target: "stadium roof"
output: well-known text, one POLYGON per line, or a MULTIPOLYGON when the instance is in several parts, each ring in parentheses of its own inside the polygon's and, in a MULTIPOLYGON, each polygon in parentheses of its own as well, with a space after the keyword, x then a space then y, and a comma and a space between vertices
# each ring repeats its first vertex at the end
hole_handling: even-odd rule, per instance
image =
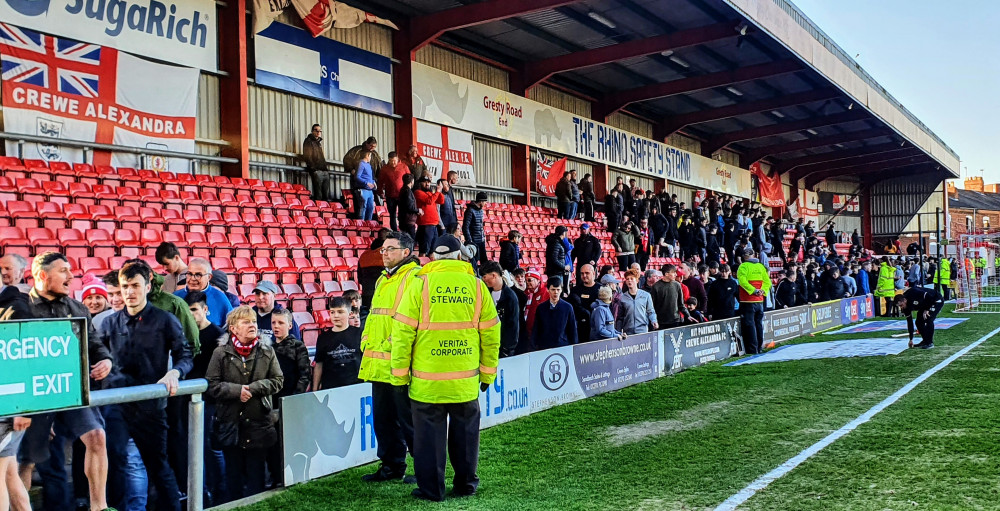
POLYGON ((996 193, 987 193, 962 189, 955 189, 956 195, 949 195, 949 208, 973 209, 993 211, 1000 211, 1000 194, 996 193))
POLYGON ((959 157, 881 87, 818 28, 786 0, 438 0, 366 0, 365 9, 398 20, 408 33, 411 51, 428 44, 438 44, 495 64, 511 71, 511 90, 520 94, 539 82, 593 101, 593 117, 600 120, 618 110, 654 123, 656 139, 678 131, 701 141, 704 155, 726 148, 740 153, 743 168, 764 158, 796 179, 868 174, 876 180, 907 174, 926 173, 945 178, 958 177, 959 157))

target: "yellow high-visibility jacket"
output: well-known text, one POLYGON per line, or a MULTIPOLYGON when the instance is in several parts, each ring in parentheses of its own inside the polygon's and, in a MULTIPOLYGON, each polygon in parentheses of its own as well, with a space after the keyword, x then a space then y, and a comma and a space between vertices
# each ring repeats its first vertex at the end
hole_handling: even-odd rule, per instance
POLYGON ((949 285, 951 275, 950 262, 946 259, 942 258, 939 263, 938 268, 933 279, 933 283, 946 286, 949 285))
POLYGON ((737 273, 737 281, 739 286, 738 295, 738 301, 742 303, 761 303, 769 293, 772 286, 769 269, 756 259, 749 259, 738 266, 737 273), (759 296, 752 295, 756 290, 760 290, 764 293, 759 296))
POLYGON ((363 331, 360 345, 363 352, 359 374, 361 380, 376 382, 391 383, 390 359, 391 355, 393 316, 403 296, 405 285, 421 267, 413 260, 402 265, 391 276, 385 270, 377 281, 370 311, 363 331))
POLYGON ((891 297, 895 295, 895 268, 885 263, 882 263, 879 271, 877 284, 875 292, 875 296, 880 297, 891 297))
POLYGON ((500 327, 497 312, 489 290, 475 275, 469 263, 455 260, 439 260, 427 264, 409 281, 394 318, 392 333, 391 361, 392 383, 396 385, 409 384, 409 396, 414 400, 426 403, 463 403, 477 399, 481 383, 491 384, 496 379, 500 342, 500 327))

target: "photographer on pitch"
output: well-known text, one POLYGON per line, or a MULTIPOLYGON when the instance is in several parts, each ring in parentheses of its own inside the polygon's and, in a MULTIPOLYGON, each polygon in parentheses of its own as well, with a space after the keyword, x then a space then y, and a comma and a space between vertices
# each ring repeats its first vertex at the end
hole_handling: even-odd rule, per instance
POLYGON ((934 322, 944 305, 943 297, 931 288, 917 287, 911 287, 901 294, 895 297, 895 303, 902 314, 906 317, 909 336, 909 347, 913 348, 928 349, 933 347, 934 322), (914 330, 914 320, 912 316, 913 311, 917 313, 916 322, 916 328, 922 339, 916 346, 913 342, 914 330))

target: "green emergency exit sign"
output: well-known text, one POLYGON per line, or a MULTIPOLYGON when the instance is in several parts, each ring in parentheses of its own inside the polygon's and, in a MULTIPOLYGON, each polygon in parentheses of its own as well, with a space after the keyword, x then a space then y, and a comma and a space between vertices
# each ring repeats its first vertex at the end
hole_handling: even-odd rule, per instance
POLYGON ((87 360, 86 339, 81 340, 74 332, 73 323, 77 321, 85 337, 87 329, 83 319, 59 319, 0 322, 0 417, 82 406, 89 403, 89 372, 87 360))

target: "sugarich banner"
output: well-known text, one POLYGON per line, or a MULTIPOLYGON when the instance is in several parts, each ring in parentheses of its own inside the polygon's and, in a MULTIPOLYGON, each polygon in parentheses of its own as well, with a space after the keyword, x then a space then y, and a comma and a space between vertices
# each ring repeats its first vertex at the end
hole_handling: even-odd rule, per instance
MULTIPOLYGON (((5 130, 9 132, 133 147, 193 153, 195 146, 195 124, 199 73, 198 69, 177 67, 154 63, 111 48, 52 36, 6 24, 0 24, 0 63, 2 67, 2 96, 5 130)), ((25 144, 23 158, 73 162, 84 161, 82 149, 62 147, 56 144, 25 144)), ((129 167, 139 167, 139 156, 135 154, 94 151, 93 163, 129 167)), ((187 159, 153 158, 151 169, 187 172, 187 159)), ((17 154, 17 141, 7 141, 7 154, 17 154)))
POLYGON ((370 13, 343 3, 330 0, 253 0, 253 33, 259 33, 268 27, 281 13, 284 9, 292 5, 313 37, 317 37, 324 32, 332 28, 345 29, 355 28, 363 23, 377 23, 398 30, 398 26, 388 20, 381 18, 370 13))
POLYGON ((535 173, 536 191, 541 195, 549 197, 555 197, 556 186, 566 172, 566 167, 568 158, 564 157, 558 160, 546 157, 539 151, 536 157, 535 173))
POLYGON ((449 172, 454 171, 458 173, 458 186, 475 187, 476 183, 473 158, 474 152, 472 133, 444 126, 416 120, 416 142, 418 153, 423 159, 430 175, 437 179, 446 179, 449 172))
POLYGON ((751 164, 749 169, 751 173, 757 180, 761 203, 766 207, 779 208, 784 208, 786 205, 782 183, 779 175, 769 176, 763 170, 759 161, 751 164))
MULTIPOLYGON (((74 39, 164 61, 211 71, 217 71, 217 36, 216 3, 212 0, 7 0, 0 3, 0 20, 18 26, 51 33, 67 40, 74 39)), ((160 78, 156 75, 141 75, 152 82, 160 78)))
POLYGON ((314 38, 306 31, 280 23, 275 23, 254 37, 256 73, 255 80, 258 85, 275 88, 329 102, 386 115, 393 114, 392 64, 390 59, 328 38, 314 38))
POLYGON ((747 170, 695 154, 600 123, 461 77, 413 61, 412 66, 413 114, 416 118, 530 146, 579 159, 606 164, 638 174, 660 178, 695 188, 703 188, 747 198, 752 184, 747 170))

